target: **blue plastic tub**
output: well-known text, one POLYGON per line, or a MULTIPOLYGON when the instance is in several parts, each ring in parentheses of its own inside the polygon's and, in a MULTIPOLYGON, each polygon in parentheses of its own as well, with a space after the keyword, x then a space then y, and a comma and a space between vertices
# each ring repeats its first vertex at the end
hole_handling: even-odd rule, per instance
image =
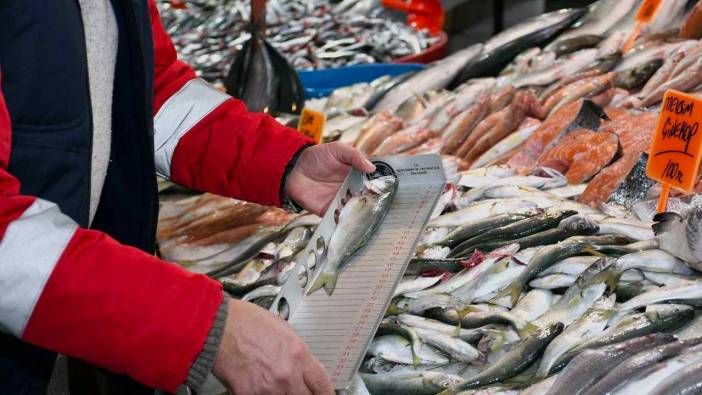
POLYGON ((335 89, 361 82, 369 82, 386 75, 395 76, 403 74, 407 72, 419 70, 425 67, 423 64, 364 64, 337 68, 316 70, 312 71, 298 71, 304 90, 306 99, 324 97, 330 95, 335 89))

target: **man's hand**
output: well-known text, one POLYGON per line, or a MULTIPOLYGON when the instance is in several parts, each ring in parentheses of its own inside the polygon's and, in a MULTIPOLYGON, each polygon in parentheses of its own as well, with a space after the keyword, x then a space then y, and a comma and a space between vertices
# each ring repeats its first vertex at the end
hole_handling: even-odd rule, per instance
POLYGON ((236 395, 276 394, 309 395, 330 395, 334 393, 332 384, 321 364, 314 358, 305 344, 296 336, 287 323, 265 310, 253 304, 237 300, 230 300, 228 315, 221 344, 218 351, 213 373, 225 386, 231 392, 236 395))
POLYGON ((285 190, 287 196, 306 209, 321 216, 325 213, 335 195, 352 167, 364 172, 375 172, 375 166, 358 150, 340 142, 329 143, 313 146, 306 149, 302 152, 288 178, 285 190))

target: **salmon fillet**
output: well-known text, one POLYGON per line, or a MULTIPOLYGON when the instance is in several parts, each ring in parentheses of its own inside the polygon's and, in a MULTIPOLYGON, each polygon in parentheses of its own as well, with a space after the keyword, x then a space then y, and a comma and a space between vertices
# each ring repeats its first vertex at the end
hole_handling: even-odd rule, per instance
POLYGON ((611 163, 617 153, 619 146, 619 140, 616 134, 609 132, 595 132, 583 129, 579 129, 568 134, 554 147, 542 155, 538 162, 538 166, 549 166, 549 163, 563 161, 566 165, 565 175, 570 184, 577 184, 587 181, 611 163))

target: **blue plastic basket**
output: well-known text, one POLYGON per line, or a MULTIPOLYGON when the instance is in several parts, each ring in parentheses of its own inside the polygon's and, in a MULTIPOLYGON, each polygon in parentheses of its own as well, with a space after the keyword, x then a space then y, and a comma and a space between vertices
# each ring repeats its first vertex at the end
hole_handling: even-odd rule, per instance
POLYGON ((403 74, 407 72, 419 70, 425 67, 423 64, 365 64, 337 68, 316 70, 312 71, 298 71, 300 79, 303 85, 306 99, 318 98, 330 95, 335 89, 361 82, 369 82, 386 75, 395 76, 403 74))

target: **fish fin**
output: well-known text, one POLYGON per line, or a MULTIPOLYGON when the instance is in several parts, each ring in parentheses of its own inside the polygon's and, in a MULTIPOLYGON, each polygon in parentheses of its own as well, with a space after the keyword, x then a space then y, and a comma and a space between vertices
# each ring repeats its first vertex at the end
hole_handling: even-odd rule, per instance
POLYGON ((307 296, 315 292, 323 287, 325 291, 328 295, 332 295, 335 288, 338 277, 338 275, 334 273, 321 273, 315 280, 307 291, 307 296))
POLYGON ((501 291, 497 293, 497 295, 490 300, 492 301, 496 301, 505 296, 510 296, 512 305, 514 307, 520 298, 522 289, 523 286, 519 282, 515 282, 508 287, 501 291))
POLYGON ((517 330, 518 336, 519 334, 520 339, 523 339, 535 332, 540 328, 536 325, 532 323, 527 322, 523 329, 519 329, 517 330))
POLYGON ((602 257, 607 257, 607 255, 597 249, 596 247, 592 246, 587 246, 583 248, 582 252, 585 253, 589 254, 593 256, 602 257))

